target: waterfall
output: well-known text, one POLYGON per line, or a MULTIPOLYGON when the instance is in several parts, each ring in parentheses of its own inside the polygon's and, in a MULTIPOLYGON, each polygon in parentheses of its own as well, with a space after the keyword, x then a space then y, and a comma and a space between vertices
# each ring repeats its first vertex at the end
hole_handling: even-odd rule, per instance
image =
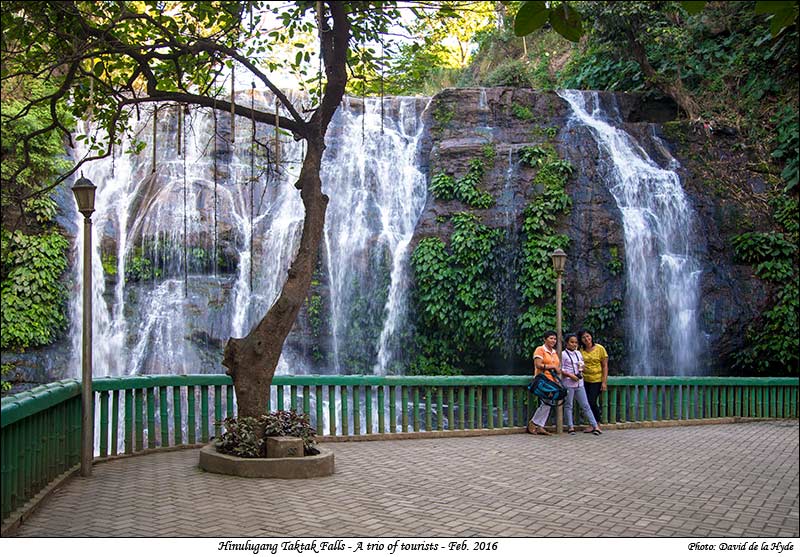
MULTIPOLYGON (((245 336, 276 300, 299 244, 305 210, 295 186, 305 146, 281 135, 281 165, 278 171, 268 165, 265 145, 274 145, 274 127, 255 124, 257 147, 253 150, 251 121, 238 117, 235 139, 230 137, 230 115, 221 113, 216 124, 212 111, 194 108, 183 117, 183 138, 176 138, 182 108, 164 105, 156 113, 143 110, 133 121, 132 135, 116 148, 114 157, 85 164, 84 173, 97 187, 93 242, 94 369, 96 375, 222 373, 222 349, 227 338, 245 336), (151 143, 137 155, 132 146, 141 141, 151 143), (156 146, 151 145, 155 127, 156 146)), ((425 99, 386 99, 382 123, 380 99, 345 100, 330 125, 321 174, 323 190, 330 198, 324 234, 320 287, 325 298, 323 335, 330 336, 324 348, 330 357, 319 361, 309 356, 307 331, 292 331, 298 342, 286 342, 276 373, 389 373, 397 355, 406 309, 408 245, 426 197, 425 177, 418 162, 425 99)), ((71 317, 75 374, 80 368, 80 296, 74 296, 71 317)), ((275 105, 266 93, 238 92, 239 102, 248 105, 251 97, 261 109, 275 105)), ((95 133, 87 123, 81 123, 84 135, 95 133)), ((81 242, 76 241, 77 261, 82 261, 81 242)), ((78 148, 73 156, 78 159, 87 153, 78 148)), ((76 272, 78 293, 81 276, 76 272)))
POLYGON ((330 290, 334 363, 332 368, 335 373, 388 373, 397 345, 396 339, 406 314, 406 306, 408 246, 427 195, 426 179, 418 163, 419 143, 423 133, 422 115, 418 110, 418 99, 397 99, 384 109, 385 117, 381 123, 381 99, 365 99, 363 104, 347 98, 332 124, 327 138, 328 146, 322 172, 323 191, 330 196, 324 239, 330 290))
POLYGON ((626 336, 631 375, 693 375, 697 373, 697 362, 701 347, 698 320, 700 265, 693 254, 694 239, 692 235, 694 211, 683 190, 676 171, 677 163, 673 158, 666 169, 659 167, 636 140, 621 128, 616 107, 604 111, 598 93, 567 90, 558 93, 572 108, 571 126, 586 126, 596 140, 601 153, 600 170, 621 213, 624 233, 626 273, 626 336))

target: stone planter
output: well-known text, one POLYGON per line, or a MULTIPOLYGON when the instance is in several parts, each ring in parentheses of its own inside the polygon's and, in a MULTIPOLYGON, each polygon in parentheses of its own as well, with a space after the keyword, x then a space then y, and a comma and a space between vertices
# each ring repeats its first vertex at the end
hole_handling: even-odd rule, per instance
POLYGON ((330 449, 318 447, 319 455, 293 457, 273 458, 242 458, 217 452, 213 442, 200 449, 199 466, 207 472, 245 477, 299 479, 328 476, 334 474, 334 455, 330 449))

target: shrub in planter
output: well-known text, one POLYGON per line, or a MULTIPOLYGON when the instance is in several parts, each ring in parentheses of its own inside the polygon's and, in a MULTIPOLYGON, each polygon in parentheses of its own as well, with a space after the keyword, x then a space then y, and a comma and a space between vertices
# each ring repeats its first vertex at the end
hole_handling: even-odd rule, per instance
POLYGON ((217 441, 216 446, 218 452, 244 458, 265 458, 265 442, 263 432, 262 417, 258 419, 250 417, 238 419, 230 416, 221 422, 225 430, 217 441))
POLYGON ((304 455, 320 454, 318 450, 314 448, 316 431, 311 427, 308 415, 298 413, 294 411, 277 411, 257 418, 248 417, 240 418, 229 417, 219 423, 225 430, 215 444, 217 451, 222 453, 244 458, 264 458, 266 454, 266 437, 279 436, 289 436, 302 438, 304 446, 304 455))
POLYGON ((305 455, 318 454, 318 451, 312 446, 316 443, 315 438, 316 431, 311 426, 308 414, 299 414, 293 411, 276 411, 262 417, 264 426, 264 437, 277 436, 288 436, 301 438, 303 441, 305 455))

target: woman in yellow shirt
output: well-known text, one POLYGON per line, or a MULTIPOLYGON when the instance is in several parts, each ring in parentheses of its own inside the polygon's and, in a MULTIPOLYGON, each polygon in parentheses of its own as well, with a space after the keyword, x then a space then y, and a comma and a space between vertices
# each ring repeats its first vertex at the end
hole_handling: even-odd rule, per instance
MULTIPOLYGON (((607 391, 608 363, 608 355, 606 349, 601 345, 594 343, 593 336, 589 330, 583 330, 578 333, 579 340, 581 347, 581 353, 584 359, 585 364, 584 375, 584 386, 591 410, 597 422, 600 423, 601 412, 597 402, 601 391, 607 391)), ((584 433, 591 433, 592 429, 586 429, 584 433)))

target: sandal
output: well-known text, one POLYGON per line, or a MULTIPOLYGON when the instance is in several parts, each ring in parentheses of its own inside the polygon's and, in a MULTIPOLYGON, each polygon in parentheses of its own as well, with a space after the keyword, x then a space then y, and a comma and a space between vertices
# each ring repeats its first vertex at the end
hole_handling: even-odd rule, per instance
POLYGON ((543 428, 537 426, 536 433, 538 435, 542 435, 547 436, 551 435, 550 433, 543 428))
POLYGON ((599 429, 594 429, 590 432, 593 434, 597 436, 601 435, 602 433, 603 432, 599 429))
POLYGON ((568 430, 568 434, 571 435, 576 435, 576 431, 572 428, 568 430))

